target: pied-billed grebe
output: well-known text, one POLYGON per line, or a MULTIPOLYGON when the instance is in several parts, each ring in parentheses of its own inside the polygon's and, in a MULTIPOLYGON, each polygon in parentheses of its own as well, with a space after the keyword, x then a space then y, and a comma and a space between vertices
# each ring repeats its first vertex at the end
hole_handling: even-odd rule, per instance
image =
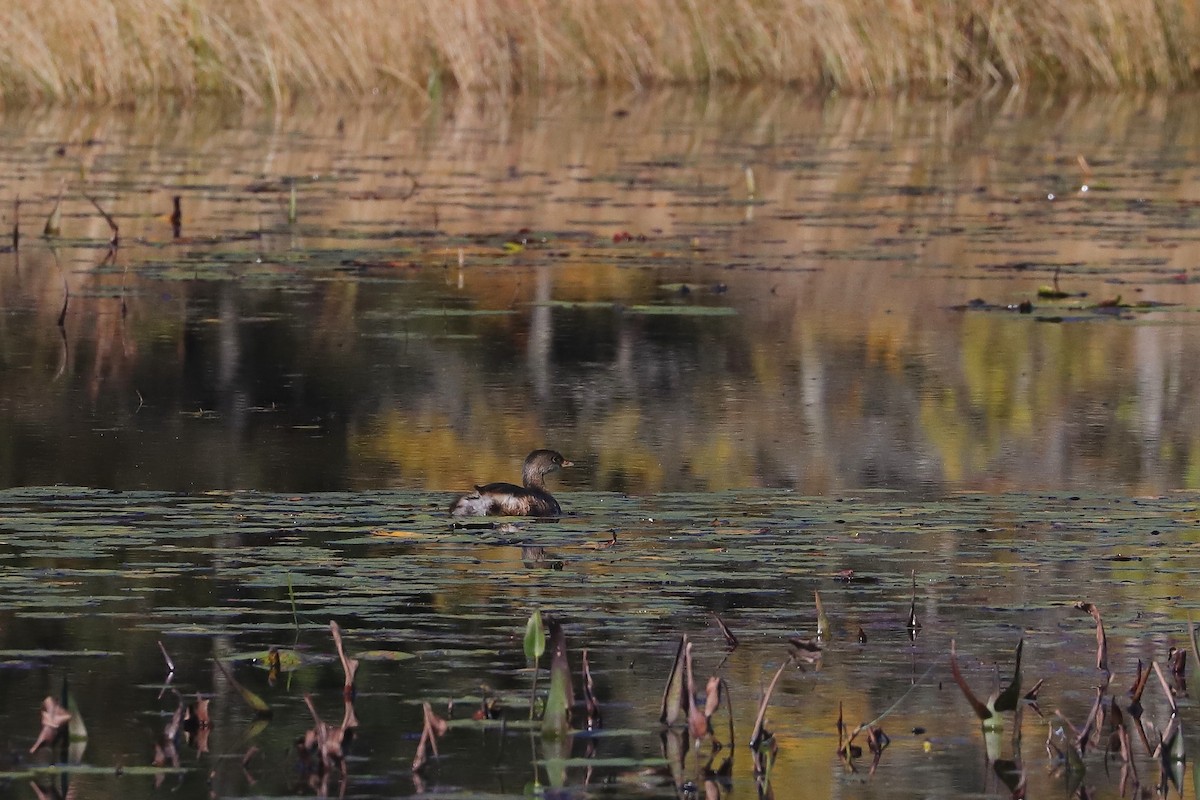
POLYGON ((567 460, 559 453, 553 450, 539 449, 530 453, 524 461, 523 470, 523 487, 508 483, 500 482, 475 487, 474 491, 457 499, 450 508, 452 516, 480 516, 493 515, 516 516, 556 516, 561 514, 560 504, 546 491, 544 476, 561 468, 572 466, 573 462, 567 460))

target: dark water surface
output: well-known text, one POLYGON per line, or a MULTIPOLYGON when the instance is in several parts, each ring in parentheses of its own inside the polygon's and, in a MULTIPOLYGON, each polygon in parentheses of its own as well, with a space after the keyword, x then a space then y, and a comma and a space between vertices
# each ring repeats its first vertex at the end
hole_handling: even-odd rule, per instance
MULTIPOLYGON (((751 797, 1010 797, 987 757, 1020 762, 1030 797, 1069 795, 1067 776, 1043 746, 1055 708, 1082 727, 1099 684, 1092 619, 1072 603, 1094 601, 1107 622, 1112 695, 1124 707, 1137 667, 1185 643, 1188 611, 1200 604, 1200 400, 1200 109, 1191 98, 1000 97, 964 102, 817 100, 790 93, 564 95, 498 108, 463 97, 422 108, 6 112, 0 116, 0 222, 21 229, 20 247, 0 250, 0 794, 73 797, 510 796, 629 797, 751 797), (602 731, 552 743, 525 730, 530 679, 520 638, 533 608, 565 621, 573 669, 587 646, 605 716, 602 731), (522 455, 545 444, 578 465, 551 479, 568 517, 512 530, 451 528, 443 511, 457 489, 518 476, 522 455), (732 695, 736 736, 717 712, 714 769, 733 752, 729 779, 705 781, 712 741, 695 750, 659 732, 658 704, 681 633, 693 637, 698 681, 721 674, 732 695), (305 774, 292 746, 313 725, 304 694, 331 725, 343 719, 342 676, 327 627, 334 619, 361 660, 355 711, 360 723, 344 776, 305 774), (948 672, 950 641, 956 639, 967 679, 984 698, 1009 678, 1023 636, 1025 689, 1045 677, 1038 707, 1023 710, 1023 745, 988 754, 976 720, 948 672), (778 754, 768 783, 755 778, 747 743, 760 693, 787 654, 787 638, 815 634, 818 590, 834 627, 820 665, 786 671, 770 708, 778 754), (41 702, 67 677, 89 732, 86 747, 30 755, 41 702), (852 727, 900 702, 880 723, 892 740, 875 773, 850 771, 836 756, 838 707, 852 727), (208 741, 179 740, 180 772, 146 774, 174 710, 200 695, 212 700, 208 741), (412 776, 424 701, 444 715, 455 716, 435 764, 412 776), (272 646, 299 650, 303 663, 271 683, 252 657, 272 646), (275 709, 258 724, 214 659, 275 709), (499 699, 504 722, 470 720, 484 694, 499 699), (727 657, 712 612, 727 620, 743 643, 727 657), (61 192, 61 236, 39 236, 61 192), (914 574, 920 635, 907 635, 914 574), (116 220, 121 243, 110 251, 110 228, 89 197, 116 220), (160 641, 177 665, 168 689, 160 641), (176 195, 183 211, 177 236, 168 217, 176 195)), ((1087 796, 1120 797, 1119 761, 1104 766, 1103 743, 1086 757, 1087 796)), ((1170 715, 1154 675, 1143 701, 1153 737, 1170 715)), ((1184 685, 1173 684, 1189 743, 1198 724, 1184 685)), ((1159 771, 1138 743, 1140 788, 1153 792, 1159 771)))

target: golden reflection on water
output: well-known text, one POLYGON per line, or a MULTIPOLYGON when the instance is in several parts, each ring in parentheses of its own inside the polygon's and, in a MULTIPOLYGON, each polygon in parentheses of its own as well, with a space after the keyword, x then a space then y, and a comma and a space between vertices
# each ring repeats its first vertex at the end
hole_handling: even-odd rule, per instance
POLYGON ((773 486, 813 493, 879 485, 930 491, 1090 486, 1138 493, 1197 486, 1195 204, 1200 198, 1195 110, 1185 99, 1012 97, 963 102, 816 100, 799 94, 755 92, 709 94, 555 95, 502 110, 467 98, 428 108, 299 109, 261 117, 212 107, 167 112, 13 112, 4 118, 5 197, 21 197, 22 250, 0 254, 6 452, 0 482, 169 487, 354 488, 397 486, 453 491, 484 480, 514 479, 528 449, 552 444, 580 464, 558 486, 635 492, 773 486), (122 242, 112 266, 99 270, 109 229, 84 196, 93 195, 120 221, 122 242), (64 238, 53 252, 35 235, 64 185, 64 238), (1119 319, 1086 306, 1117 299, 1177 304, 1119 319), (652 316, 635 312, 642 304, 729 308, 734 316, 652 316), (1033 300, 1035 313, 952 310, 976 297, 1001 306, 1033 300), (183 238, 174 242, 165 218, 173 194, 183 197, 183 238), (1087 296, 1046 302, 1035 295, 1056 278, 1063 290, 1087 296), (437 319, 441 308, 507 313, 437 319), (515 252, 504 241, 525 235, 532 244, 515 252), (59 334, 65 279, 71 298, 59 334), (287 223, 294 180, 297 223, 287 223))

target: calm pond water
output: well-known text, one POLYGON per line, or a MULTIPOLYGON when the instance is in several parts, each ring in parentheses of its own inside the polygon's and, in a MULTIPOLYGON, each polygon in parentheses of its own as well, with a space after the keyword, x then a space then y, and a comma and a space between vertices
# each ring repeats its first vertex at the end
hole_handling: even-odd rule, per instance
MULTIPOLYGON (((1030 797, 1072 793, 1070 774, 1044 748, 1054 709, 1082 728, 1100 683, 1093 620, 1073 603, 1096 602, 1106 622, 1113 697, 1125 711, 1138 665, 1185 644, 1188 612, 1200 604, 1196 559, 1200 540, 1200 249, 1200 110, 1190 98, 996 97, 966 102, 821 100, 790 93, 742 91, 711 94, 563 94, 500 108, 467 97, 418 108, 135 111, 6 111, 0 118, 0 222, 20 225, 20 248, 0 247, 0 757, 0 793, 16 797, 520 796, 536 790, 569 797, 773 796, 1009 796, 1021 773, 1030 797), (549 742, 525 728, 532 677, 521 648, 524 623, 535 608, 565 622, 575 683, 586 646, 605 720, 600 731, 549 742), (444 511, 455 492, 487 480, 514 480, 527 451, 545 444, 577 462, 552 480, 568 517, 513 529, 451 528, 444 511), (722 675, 733 701, 734 737, 722 708, 699 750, 660 732, 659 702, 682 633, 693 639, 698 682, 722 675), (357 729, 344 772, 306 773, 293 745, 314 723, 303 696, 334 726, 345 712, 330 619, 359 658, 357 729), (1037 707, 1022 710, 1022 742, 989 754, 974 715, 949 674, 950 641, 956 640, 966 679, 983 698, 1008 681, 1023 636, 1022 691, 1045 679, 1037 707), (794 638, 816 634, 818 590, 834 629, 819 664, 785 670, 770 707, 777 754, 768 780, 756 775, 747 745, 759 699, 794 638), (72 751, 31 753, 43 697, 59 695, 66 676, 90 735, 72 751), (869 752, 852 772, 836 755, 838 707, 853 727, 900 702, 880 723, 892 740, 872 775, 869 752), (209 697, 210 735, 178 741, 179 771, 150 769, 175 710, 209 697), (413 776, 424 702, 454 720, 433 763, 413 776), (272 682, 252 657, 276 646, 302 661, 272 682), (269 722, 257 721, 215 659, 274 709, 269 722), (472 721, 484 695, 499 702, 502 720, 472 721), (742 641, 727 654, 714 611, 742 641), (705 776, 731 755, 728 776, 705 776), (160 641, 176 665, 169 684, 160 641), (910 606, 924 627, 909 637, 910 606)), ((1087 796, 1121 796, 1120 763, 1085 753, 1087 796)), ((1153 742, 1171 713, 1154 675, 1143 700, 1153 742)), ((1184 687, 1166 670, 1189 742, 1199 724, 1184 687)), ((1139 741, 1134 749, 1141 788, 1153 793, 1159 770, 1139 741)))
POLYGON ((1197 487, 1198 238, 1200 147, 1195 105, 1186 99, 1012 99, 964 103, 870 102, 751 92, 701 98, 679 95, 565 96, 503 110, 474 104, 240 116, 220 113, 9 112, 0 118, 4 231, 20 195, 21 253, 0 253, 0 424, 5 425, 0 485, 70 484, 109 488, 310 490, 395 488, 452 490, 515 473, 525 452, 548 443, 582 464, 562 478, 569 489, 646 492, 771 487, 813 493, 878 486, 922 491, 1114 488, 1136 494, 1197 487), (38 237, 62 188, 62 237, 53 248, 38 237), (110 229, 86 197, 93 197, 120 224, 121 247, 105 262, 110 229), (960 308, 977 299, 1001 308, 1032 301, 1033 313, 960 308), (172 196, 181 196, 182 236, 173 239, 168 217, 172 196), (1044 301, 1037 290, 1056 286, 1071 297, 1044 301), (296 224, 287 222, 294 186, 296 224))

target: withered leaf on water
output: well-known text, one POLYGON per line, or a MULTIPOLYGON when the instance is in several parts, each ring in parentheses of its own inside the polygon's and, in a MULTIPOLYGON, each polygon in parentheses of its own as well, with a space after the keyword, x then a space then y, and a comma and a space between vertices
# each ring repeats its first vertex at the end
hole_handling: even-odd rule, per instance
POLYGON ((718 676, 714 675, 709 678, 706 685, 705 704, 704 714, 711 722, 711 718, 718 709, 721 697, 721 689, 722 681, 718 676))
POLYGON ((1102 728, 1103 700, 1105 692, 1105 687, 1095 687, 1095 698, 1082 730, 1077 734, 1076 743, 1081 755, 1086 754, 1087 748, 1093 738, 1093 734, 1102 728))
POLYGON ((1038 703, 1038 697, 1040 689, 1044 683, 1045 679, 1038 679, 1036 684, 1024 695, 1024 701, 1028 703, 1039 716, 1043 716, 1038 703))
POLYGON ((1172 674, 1178 681, 1182 681, 1186 676, 1186 668, 1187 650, 1180 648, 1171 647, 1169 651, 1168 660, 1172 674))
POLYGON ((871 769, 872 775, 878 765, 884 751, 890 743, 890 739, 880 727, 874 726, 869 726, 867 733, 867 742, 868 748, 873 755, 873 760, 871 769))
POLYGON ((1138 659, 1136 669, 1135 681, 1129 690, 1130 700, 1130 712, 1135 716, 1140 716, 1142 710, 1141 699, 1151 670, 1149 666, 1143 667, 1142 659, 1138 659))
POLYGON ((1159 680, 1162 689, 1173 715, 1178 714, 1178 706, 1174 694, 1171 690, 1158 662, 1154 661, 1152 665, 1154 671, 1159 680))
POLYGON ((750 747, 757 749, 763 742, 767 735, 765 729, 766 714, 770 699, 777 684, 785 669, 794 663, 794 656, 789 656, 780 666, 763 694, 750 740, 750 747))
POLYGON ((1191 614, 1189 610, 1188 615, 1188 641, 1195 663, 1200 664, 1200 644, 1197 640, 1196 627, 1192 620, 1191 614))
POLYGON ((712 616, 722 633, 728 648, 732 650, 737 648, 739 641, 725 622, 713 611, 712 616))
POLYGON ((952 677, 977 716, 982 722, 991 718, 992 712, 973 692, 963 677, 958 664, 955 641, 951 640, 950 661, 952 677))
POLYGON ((564 627, 556 621, 550 621, 549 626, 549 639, 551 648, 550 685, 543 718, 542 733, 544 737, 564 737, 570 732, 570 713, 574 698, 571 675, 567 654, 566 636, 564 627))
POLYGON ((582 670, 584 698, 587 712, 587 726, 589 730, 596 730, 602 726, 602 718, 598 702, 595 696, 594 683, 590 668, 588 649, 585 648, 582 655, 582 670))
POLYGON ((909 616, 907 626, 910 632, 914 632, 921 629, 922 626, 917 617, 916 608, 916 592, 917 588, 915 578, 915 569, 912 573, 912 593, 909 616))
POLYGON ((241 685, 232 675, 220 659, 213 658, 215 663, 222 674, 237 691, 247 705, 258 714, 262 716, 270 716, 272 712, 271 708, 260 696, 241 685))
POLYGON ((345 747, 349 742, 357 725, 350 700, 346 698, 343 724, 338 726, 330 726, 321 719, 309 694, 304 694, 304 700, 314 721, 314 728, 307 731, 302 742, 302 756, 310 761, 305 765, 310 771, 326 775, 335 767, 345 773, 345 747), (315 764, 310 760, 315 756, 320 759, 315 764))
POLYGON ((842 754, 845 743, 845 739, 846 727, 844 721, 844 715, 843 702, 839 700, 839 714, 836 723, 836 728, 838 735, 838 753, 842 754))
POLYGON ((1097 655, 1096 659, 1097 669, 1108 673, 1107 646, 1107 639, 1099 610, 1094 604, 1084 601, 1077 601, 1073 606, 1088 613, 1094 620, 1096 625, 1097 655))
POLYGON ((1018 643, 1015 655, 1015 663, 1012 680, 1006 688, 997 694, 994 700, 990 704, 993 709, 998 712, 1015 711, 1021 699, 1020 691, 1021 681, 1021 661, 1023 649, 1023 638, 1018 643))
POLYGON ((60 729, 70 721, 71 715, 57 700, 48 696, 43 701, 41 713, 41 722, 42 728, 36 740, 29 750, 30 753, 36 752, 41 746, 54 740, 60 729))
POLYGON ((697 739, 701 739, 709 733, 708 717, 697 707, 695 693, 695 684, 692 660, 693 643, 689 642, 685 648, 685 659, 686 687, 688 718, 688 725, 691 735, 697 739))
POLYGON ((820 660, 822 656, 822 645, 817 639, 811 638, 791 637, 788 641, 792 658, 797 661, 802 661, 809 664, 814 664, 820 660))
POLYGON ((817 616, 817 635, 818 639, 827 638, 831 635, 831 625, 818 591, 814 591, 814 599, 817 616))
POLYGON ((686 710, 685 692, 689 690, 686 685, 685 652, 688 641, 686 633, 680 640, 670 674, 663 695, 660 708, 660 722, 669 726, 675 725, 686 710))
POLYGON ((202 698, 198 695, 196 701, 185 709, 183 719, 184 727, 193 730, 209 727, 210 723, 209 709, 210 699, 202 698))
POLYGON ((74 694, 70 689, 68 681, 64 679, 62 691, 63 701, 70 716, 67 724, 69 741, 74 742, 79 742, 87 740, 88 732, 81 713, 75 700, 74 694))

